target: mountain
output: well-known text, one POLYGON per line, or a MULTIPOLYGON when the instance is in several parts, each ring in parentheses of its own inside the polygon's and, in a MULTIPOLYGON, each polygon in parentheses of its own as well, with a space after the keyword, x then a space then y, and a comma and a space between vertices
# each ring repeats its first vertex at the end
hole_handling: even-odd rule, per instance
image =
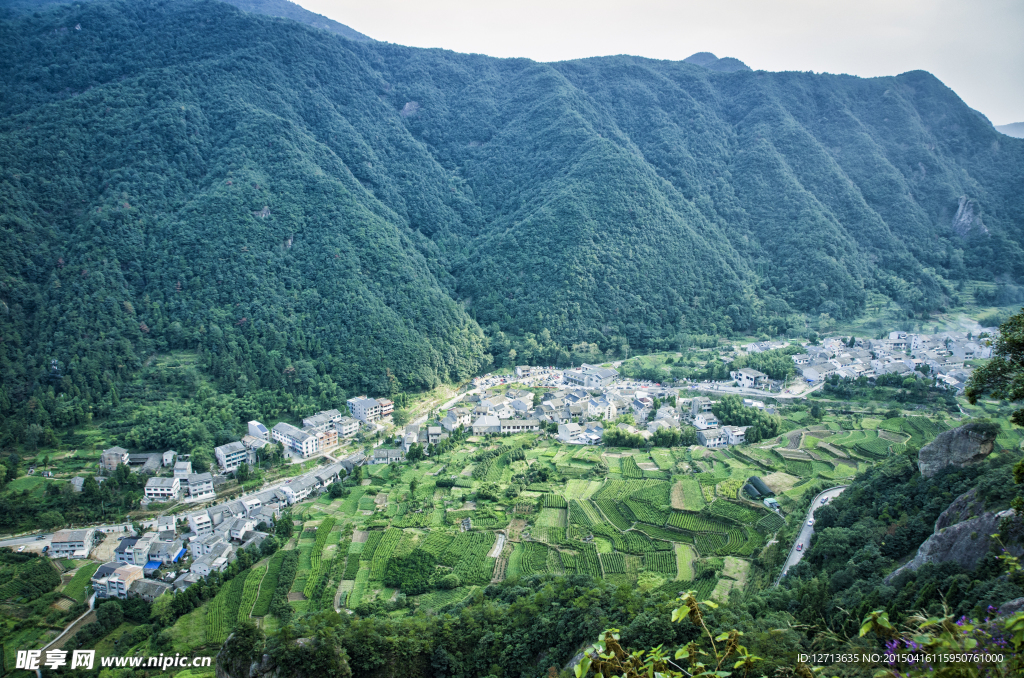
POLYGON ((620 56, 545 64, 347 39, 210 0, 81 3, 7 14, 0 24, 0 312, 0 409, 26 403, 56 359, 80 396, 108 392, 155 350, 201 347, 224 387, 385 393, 466 378, 489 360, 573 361, 578 351, 609 353, 678 346, 693 335, 802 329, 804 315, 848 319, 864 312, 869 294, 884 294, 911 315, 943 309, 958 281, 980 279, 1014 282, 1024 277, 1024 142, 998 134, 935 77, 920 71, 882 78, 711 69, 704 65, 620 56))
MULTIPOLYGON (((371 38, 349 27, 324 16, 310 11, 288 0, 222 0, 246 12, 291 20, 330 32, 352 40, 369 41, 371 38)), ((0 0, 0 8, 11 10, 35 10, 61 3, 61 0, 0 0)), ((81 2, 94 0, 77 0, 81 2)))
POLYGON ((683 60, 684 62, 698 65, 716 71, 724 72, 747 71, 751 70, 748 66, 741 61, 731 57, 726 57, 720 59, 710 52, 699 52, 683 60))
POLYGON ((1018 122, 994 127, 1000 132, 1005 135, 1017 138, 1024 138, 1024 122, 1018 122))

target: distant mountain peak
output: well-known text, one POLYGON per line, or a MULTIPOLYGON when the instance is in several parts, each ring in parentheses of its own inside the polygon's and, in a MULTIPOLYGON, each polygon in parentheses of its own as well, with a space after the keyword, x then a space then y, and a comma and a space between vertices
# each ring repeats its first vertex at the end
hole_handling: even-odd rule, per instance
POLYGON ((1003 134, 1013 137, 1024 138, 1024 122, 1017 122, 1004 125, 995 126, 995 129, 1003 134))
POLYGON ((724 72, 748 71, 752 70, 746 64, 739 60, 731 57, 724 57, 720 59, 712 53, 708 52, 698 52, 683 60, 684 62, 704 67, 710 70, 724 72))

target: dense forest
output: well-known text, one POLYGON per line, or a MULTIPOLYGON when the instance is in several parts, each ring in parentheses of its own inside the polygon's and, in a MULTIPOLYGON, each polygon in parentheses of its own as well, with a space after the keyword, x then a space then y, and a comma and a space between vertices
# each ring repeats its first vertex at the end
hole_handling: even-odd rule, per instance
MULTIPOLYGON (((546 64, 357 40, 210 0, 95 2, 48 6, 22 0, 0 10, 0 415, 19 424, 2 435, 22 439, 30 425, 86 417, 92 407, 116 409, 119 385, 159 350, 196 349, 220 388, 241 397, 265 391, 334 402, 353 393, 389 394, 465 379, 490 363, 567 362, 691 345, 701 336, 791 329, 799 312, 845 320, 863 312, 869 291, 885 294, 911 315, 943 309, 954 287, 971 278, 1017 285, 1023 276, 1024 141, 1002 135, 934 77, 921 71, 874 79, 802 73, 724 72, 692 64, 622 56, 546 64)), ((239 3, 254 11, 276 3, 239 3)))

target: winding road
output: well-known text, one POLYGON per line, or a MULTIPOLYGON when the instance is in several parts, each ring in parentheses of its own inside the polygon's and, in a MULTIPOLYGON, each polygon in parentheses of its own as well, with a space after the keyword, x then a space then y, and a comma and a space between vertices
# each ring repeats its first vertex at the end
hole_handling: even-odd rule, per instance
POLYGON ((813 525, 809 525, 808 521, 812 519, 815 511, 823 505, 821 500, 825 498, 832 499, 838 496, 849 486, 843 485, 826 490, 815 496, 806 515, 802 520, 801 529, 791 548, 789 555, 775 586, 776 586, 792 567, 798 564, 809 548, 814 529, 813 525), (804 544, 803 549, 799 551, 796 548, 798 544, 804 544))

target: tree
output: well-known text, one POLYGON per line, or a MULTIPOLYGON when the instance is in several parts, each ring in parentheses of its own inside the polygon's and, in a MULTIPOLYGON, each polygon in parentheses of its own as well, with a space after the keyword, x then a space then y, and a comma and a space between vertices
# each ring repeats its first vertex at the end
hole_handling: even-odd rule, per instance
POLYGON ((392 415, 392 420, 395 426, 400 427, 404 426, 409 422, 411 418, 409 410, 406 408, 397 408, 392 415))
POLYGON ((38 524, 44 529, 51 530, 57 529, 64 526, 65 520, 63 516, 57 511, 46 511, 38 515, 37 520, 38 524))
MULTIPOLYGON (((1011 402, 1024 401, 1024 308, 1000 326, 1000 335, 995 344, 992 360, 974 372, 964 394, 971 404, 975 404, 980 396, 987 394, 1011 402)), ((1024 406, 1011 413, 1010 421, 1019 426, 1024 426, 1024 406)))
POLYGON ((250 470, 248 464, 243 461, 237 468, 235 472, 235 476, 237 480, 241 483, 243 483, 249 479, 250 474, 250 470))

